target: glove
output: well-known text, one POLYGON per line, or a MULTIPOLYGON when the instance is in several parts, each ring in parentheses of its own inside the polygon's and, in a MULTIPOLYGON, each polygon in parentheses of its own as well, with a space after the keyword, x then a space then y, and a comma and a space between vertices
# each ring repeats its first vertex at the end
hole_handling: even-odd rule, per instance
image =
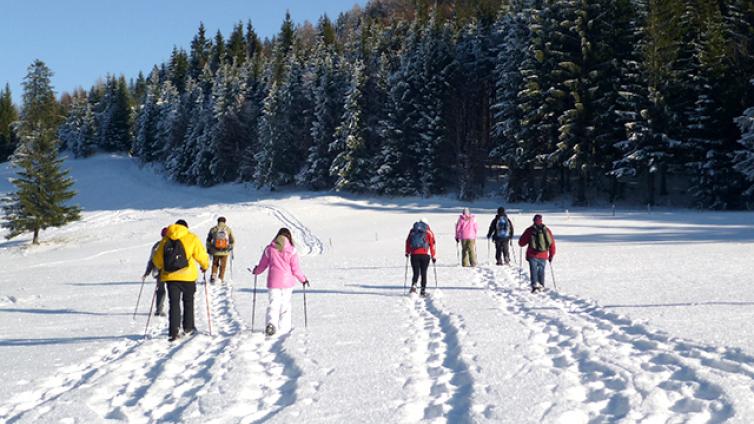
POLYGON ((552 264, 552 262, 554 258, 552 257, 551 257, 548 259, 550 264, 551 262, 552 264))
POLYGON ((306 281, 302 282, 302 285, 305 286, 310 286, 310 284, 308 280, 304 280, 306 281))
POLYGON ((457 238, 455 239, 456 243, 459 243, 459 239, 457 238))
POLYGON ((430 259, 433 261, 431 262, 436 263, 436 258, 434 257, 430 259))
POLYGON ((203 268, 200 268, 200 269, 202 273, 206 273, 207 269, 203 268))
POLYGON ((254 266, 253 271, 252 269, 252 273, 256 275, 257 273, 257 266, 254 266))
POLYGON ((142 276, 141 279, 142 283, 144 283, 146 279, 147 275, 146 274, 142 276))
POLYGON ((410 253, 406 253, 405 256, 407 259, 410 255, 410 253))

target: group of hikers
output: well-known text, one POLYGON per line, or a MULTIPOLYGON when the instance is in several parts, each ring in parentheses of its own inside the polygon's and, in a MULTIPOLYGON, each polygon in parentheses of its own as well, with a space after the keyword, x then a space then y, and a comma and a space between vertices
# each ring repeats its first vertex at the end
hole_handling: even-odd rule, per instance
MULTIPOLYGON (((169 301, 169 341, 174 341, 182 335, 191 335, 196 333, 194 322, 194 296, 199 275, 199 269, 204 275, 210 266, 210 255, 212 255, 210 284, 224 281, 229 257, 232 258, 235 239, 225 217, 219 217, 216 225, 209 230, 204 246, 198 236, 189 231, 188 223, 181 218, 161 231, 161 240, 152 247, 150 257, 142 281, 151 274, 156 280, 154 301, 156 305, 155 315, 164 316, 164 302, 166 287, 169 301)), ((255 276, 268 270, 267 283, 269 300, 266 318, 265 334, 272 335, 278 332, 285 333, 291 329, 291 299, 296 280, 305 285, 310 284, 300 269, 291 232, 286 228, 281 228, 271 243, 264 250, 259 262, 252 271, 255 276)))
MULTIPOLYGON (((529 262, 531 287, 532 293, 543 290, 545 282, 545 268, 548 261, 551 263, 556 253, 555 240, 551 230, 544 225, 542 215, 536 214, 533 218, 533 224, 525 230, 518 241, 519 247, 528 246, 525 259, 529 262)), ((411 227, 405 243, 405 255, 412 267, 411 293, 417 293, 417 283, 421 280, 419 295, 426 296, 427 272, 430 261, 436 263, 435 237, 426 218, 422 218, 411 227)), ((478 227, 475 217, 468 208, 464 208, 456 223, 455 232, 456 245, 460 245, 460 259, 462 267, 473 267, 477 265, 476 243, 478 227)), ((496 265, 510 265, 510 247, 514 234, 513 223, 508 217, 504 208, 500 207, 490 224, 486 239, 494 241, 496 265)))
MULTIPOLYGON (((194 315, 194 297, 200 270, 206 282, 206 271, 211 267, 210 284, 223 283, 230 259, 232 264, 235 239, 225 217, 219 217, 216 225, 209 230, 205 243, 201 243, 199 237, 190 231, 187 222, 181 219, 161 230, 161 239, 153 245, 142 282, 151 274, 156 280, 154 297, 155 315, 164 316, 164 300, 167 292, 169 308, 169 341, 174 341, 183 335, 195 334, 194 315)), ((286 228, 280 228, 271 243, 265 248, 257 265, 250 269, 255 277, 267 271, 268 305, 266 315, 265 335, 286 334, 291 328, 291 301, 293 289, 297 281, 307 287, 310 283, 301 270, 291 231, 286 228)), ((528 246, 526 256, 530 269, 532 292, 543 290, 545 282, 545 268, 548 261, 552 263, 555 253, 555 240, 550 229, 544 225, 541 214, 533 216, 533 224, 525 230, 518 241, 519 247, 528 246)), ((410 293, 416 293, 420 281, 420 296, 426 296, 427 273, 430 262, 436 263, 436 239, 426 219, 422 218, 412 226, 405 243, 405 255, 413 270, 410 293)), ((456 223, 455 234, 462 266, 474 268, 477 264, 476 244, 478 224, 468 208, 464 208, 456 223)), ((513 224, 501 206, 490 224, 486 239, 494 241, 496 265, 510 265, 510 248, 514 234, 513 224)))

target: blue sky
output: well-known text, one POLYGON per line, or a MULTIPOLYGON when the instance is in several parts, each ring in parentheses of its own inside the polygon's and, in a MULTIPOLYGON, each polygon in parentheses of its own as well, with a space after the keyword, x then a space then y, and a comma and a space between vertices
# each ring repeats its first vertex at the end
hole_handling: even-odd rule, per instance
POLYGON ((226 38, 236 22, 250 19, 260 37, 270 37, 278 32, 286 11, 290 11, 293 21, 299 23, 308 20, 314 22, 325 13, 334 20, 340 12, 351 9, 354 4, 364 5, 367 0, 248 0, 133 0, 125 1, 103 0, 5 0, 0 8, 0 40, 4 41, 0 54, 0 85, 10 84, 14 99, 18 104, 21 93, 21 83, 28 67, 36 57, 42 60, 54 71, 53 84, 56 92, 70 91, 79 86, 89 88, 99 78, 109 73, 133 78, 141 70, 147 73, 153 65, 166 61, 174 45, 188 49, 191 39, 195 34, 200 21, 204 22, 208 35, 212 37, 219 28, 226 38))

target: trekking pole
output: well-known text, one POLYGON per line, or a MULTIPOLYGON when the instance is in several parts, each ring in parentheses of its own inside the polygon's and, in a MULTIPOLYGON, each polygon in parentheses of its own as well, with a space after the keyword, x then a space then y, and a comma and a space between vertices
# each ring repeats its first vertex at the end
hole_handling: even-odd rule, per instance
POLYGON ((147 322, 146 323, 144 337, 146 339, 150 322, 152 314, 153 307, 154 305, 157 292, 157 285, 156 285, 150 305, 147 322))
POLYGON ((404 288, 403 293, 405 296, 407 284, 407 277, 409 261, 409 256, 406 256, 405 268, 404 273, 404 288))
POLYGON ((487 238, 487 255, 488 265, 492 264, 491 263, 490 258, 490 240, 491 239, 487 238))
POLYGON ((308 280, 303 286, 303 294, 304 308, 305 324, 305 328, 308 328, 307 306, 306 295, 306 287, 308 284, 308 280))
POLYGON ((436 285, 436 289, 438 289, 438 281, 437 276, 436 263, 437 262, 433 261, 433 266, 435 281, 436 285))
POLYGON ((552 280, 553 278, 553 283, 555 290, 557 290, 557 286, 555 278, 554 270, 553 269, 552 262, 550 261, 549 263, 551 272, 552 280))
POLYGON ((461 259, 460 246, 460 242, 457 241, 457 259, 460 267, 460 265, 462 265, 461 259))
POLYGON ((230 265, 230 270, 231 282, 233 279, 233 266, 234 254, 233 250, 231 250, 230 265))
MULTIPOLYGON (((254 274, 254 284, 253 291, 252 312, 251 328, 252 334, 254 330, 255 312, 256 297, 257 285, 257 276, 258 275, 254 274)), ((249 271, 253 273, 253 269, 247 268, 249 271)))
POLYGON ((523 248, 524 247, 520 246, 519 264, 520 267, 523 267, 523 261, 522 256, 523 248))
POLYGON ((140 299, 145 282, 146 277, 142 277, 142 282, 137 299, 137 301, 135 309, 133 315, 132 320, 136 320, 135 319, 140 301, 140 299))
MULTIPOLYGON (((206 271, 203 275, 203 279, 205 288, 205 301, 207 312, 209 335, 212 336, 212 326, 211 313, 209 297, 209 292, 207 283, 206 278, 206 271)), ((184 313, 186 313, 185 310, 184 313)))

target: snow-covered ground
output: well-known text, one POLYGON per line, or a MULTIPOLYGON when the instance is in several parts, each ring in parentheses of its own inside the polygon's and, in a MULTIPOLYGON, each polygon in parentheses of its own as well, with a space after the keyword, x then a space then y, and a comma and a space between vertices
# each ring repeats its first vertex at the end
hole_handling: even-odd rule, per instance
MULTIPOLYGON (((526 276, 520 269, 489 266, 486 240, 480 235, 478 250, 482 264, 473 270, 458 267, 452 227, 462 206, 470 206, 485 230, 498 205, 487 200, 469 205, 450 199, 390 199, 296 193, 266 193, 236 184, 208 189, 173 185, 124 157, 102 155, 88 160, 69 160, 85 212, 83 221, 42 233, 42 245, 30 247, 28 237, 0 242, 0 422, 57 423, 121 421, 136 422, 305 422, 309 423, 420 422, 600 423, 605 422, 754 422, 754 293, 752 289, 754 214, 677 210, 645 211, 569 210, 508 204, 518 235, 529 223, 534 212, 542 212, 557 239, 558 254, 554 263, 558 289, 532 296, 526 288, 526 276), (203 285, 197 290, 196 315, 201 334, 170 345, 164 318, 153 319, 144 339, 151 287, 145 288, 136 320, 132 318, 148 253, 163 226, 183 217, 202 239, 220 214, 226 216, 238 240, 231 283, 209 288, 214 335, 208 333, 203 285), (281 225, 292 228, 311 287, 307 290, 308 328, 304 327, 303 292, 294 294, 294 331, 285 337, 266 339, 261 333, 266 297, 263 279, 259 280, 254 333, 251 328, 253 278, 246 272, 281 225), (438 237, 437 290, 434 271, 430 270, 431 296, 425 300, 405 297, 403 243, 410 225, 421 216, 427 217, 438 237)), ((2 166, 0 192, 9 192, 11 171, 2 166)))

